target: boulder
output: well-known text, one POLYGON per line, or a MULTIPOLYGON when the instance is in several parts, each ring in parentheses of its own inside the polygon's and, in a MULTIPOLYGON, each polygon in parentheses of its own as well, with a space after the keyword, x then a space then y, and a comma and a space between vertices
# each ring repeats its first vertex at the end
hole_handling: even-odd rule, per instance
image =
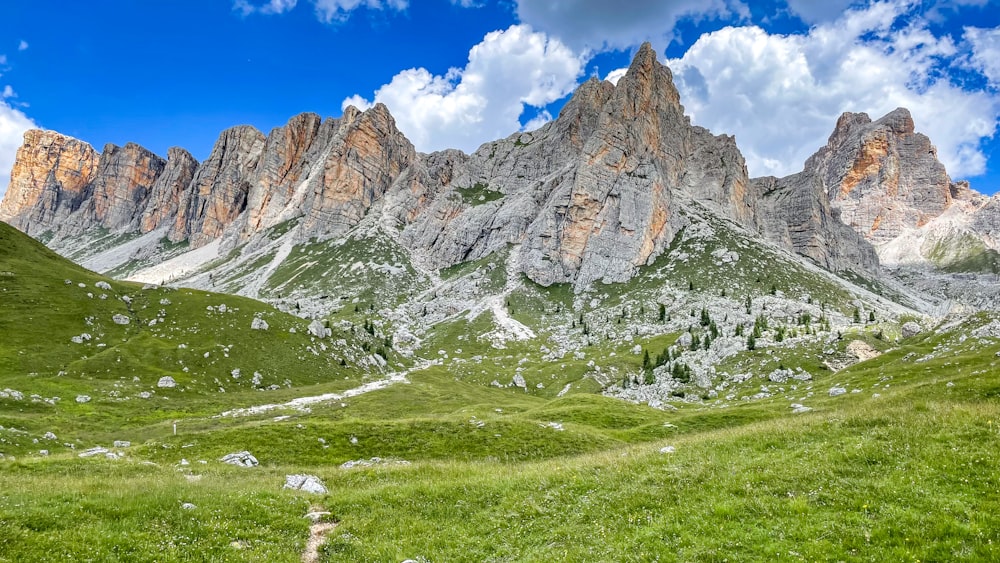
POLYGON ((907 338, 920 334, 922 330, 919 324, 912 321, 910 321, 903 324, 901 328, 902 336, 905 338, 907 338))
POLYGON ((326 494, 328 490, 319 478, 315 476, 306 474, 296 474, 292 475, 286 475, 286 480, 283 489, 299 490, 316 494, 326 494))
POLYGON ((228 464, 244 467, 255 467, 259 465, 258 460, 248 451, 242 451, 225 455, 219 460, 228 464))

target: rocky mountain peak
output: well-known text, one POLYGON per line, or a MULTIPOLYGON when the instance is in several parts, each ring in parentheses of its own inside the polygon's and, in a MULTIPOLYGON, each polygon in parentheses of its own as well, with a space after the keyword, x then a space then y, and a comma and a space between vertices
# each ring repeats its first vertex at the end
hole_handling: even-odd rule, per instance
POLYGON ((53 131, 43 130, 29 130, 24 135, 24 142, 18 150, 9 186, 0 207, 0 219, 33 236, 39 235, 50 229, 73 211, 79 208, 89 195, 88 188, 97 173, 100 156, 89 144, 53 131))
POLYGON ((899 108, 873 122, 866 114, 845 113, 840 118, 827 144, 807 161, 806 168, 815 172, 835 209, 839 211, 844 222, 876 245, 897 238, 905 229, 919 227, 941 214, 952 203, 953 186, 929 139, 915 130, 915 124, 908 110, 899 108))

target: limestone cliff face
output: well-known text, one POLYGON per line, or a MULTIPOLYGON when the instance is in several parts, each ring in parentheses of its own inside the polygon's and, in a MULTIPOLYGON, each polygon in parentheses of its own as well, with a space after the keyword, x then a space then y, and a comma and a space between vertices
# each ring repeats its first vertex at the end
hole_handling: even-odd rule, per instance
POLYGON ((237 126, 224 131, 214 146, 209 158, 199 167, 189 188, 182 195, 177 216, 169 235, 171 241, 189 240, 193 247, 202 246, 221 236, 223 232, 246 208, 252 173, 262 155, 266 139, 264 135, 251 126, 237 126))
POLYGON ((422 157, 417 169, 397 182, 386 196, 386 211, 395 223, 404 226, 402 241, 425 257, 433 268, 479 258, 512 244, 519 245, 515 261, 529 278, 541 284, 568 283, 584 286, 596 281, 624 282, 663 251, 682 224, 673 200, 678 197, 702 201, 743 224, 753 225, 754 209, 744 162, 732 137, 715 137, 706 130, 689 125, 669 70, 658 62, 650 45, 644 45, 617 86, 593 78, 582 85, 554 121, 536 131, 485 144, 466 159, 451 151, 422 157))
POLYGON ((151 187, 146 207, 137 219, 139 232, 146 233, 173 223, 178 212, 184 193, 192 182, 199 163, 190 153, 181 148, 173 147, 168 150, 168 158, 162 172, 151 187))
POLYGON ((832 207, 826 195, 820 180, 808 170, 783 178, 765 177, 752 180, 751 188, 758 196, 759 229, 767 238, 806 257, 827 269, 833 271, 877 272, 880 262, 875 250, 862 236, 840 221, 839 211, 832 207))
POLYGON ((0 219, 33 236, 37 236, 58 227, 59 222, 81 207, 91 193, 89 188, 98 171, 100 156, 90 145, 52 131, 32 130, 25 133, 24 142, 18 151, 11 175, 11 181, 0 208, 0 219))
POLYGON ((317 158, 313 143, 324 145, 330 135, 331 123, 324 125, 320 116, 308 112, 292 118, 286 126, 274 129, 267 138, 261 158, 250 183, 251 188, 248 195, 246 219, 242 228, 244 237, 274 225, 284 219, 286 209, 292 206, 296 190, 305 178, 317 158))
POLYGON ((144 212, 148 205, 153 186, 165 168, 167 162, 140 146, 129 142, 123 147, 108 144, 101 155, 97 172, 90 187, 91 193, 82 212, 75 215, 67 226, 62 227, 63 232, 77 234, 85 231, 95 224, 114 230, 129 226, 144 212))
POLYGON ((331 124, 334 128, 317 165, 313 167, 305 186, 302 203, 297 209, 302 215, 302 230, 310 236, 329 237, 342 234, 359 223, 376 201, 380 201, 393 183, 403 172, 414 164, 417 158, 414 147, 396 127, 395 121, 383 104, 377 104, 364 112, 348 106, 341 119, 331 124))
POLYGON ((900 235, 904 229, 920 227, 944 212, 953 201, 953 192, 959 189, 951 181, 936 155, 936 150, 926 136, 915 132, 914 123, 908 111, 900 108, 874 122, 865 114, 846 113, 841 116, 826 146, 808 160, 806 166, 822 183, 833 206, 840 211, 843 221, 876 245, 890 241, 900 235))
MULTIPOLYGON (((815 157, 824 170, 790 179, 751 181, 734 138, 690 125, 670 73, 647 43, 638 51, 626 75, 616 85, 595 79, 584 82, 554 121, 538 129, 485 144, 470 156, 455 150, 419 155, 381 103, 364 111, 349 107, 341 118, 324 120, 314 114, 300 114, 266 136, 248 125, 223 131, 206 161, 199 164, 185 151, 172 148, 166 161, 135 145, 109 146, 100 157, 86 144, 48 132, 29 133, 1 212, 10 222, 34 235, 53 229, 58 240, 97 227, 124 232, 148 232, 163 227, 172 241, 188 241, 193 248, 218 241, 227 246, 257 241, 267 229, 297 219, 296 240, 345 236, 368 216, 391 233, 426 267, 441 268, 513 247, 512 266, 540 284, 571 283, 580 288, 598 281, 622 282, 660 255, 687 220, 678 209, 693 202, 833 269, 878 267, 868 244, 837 221, 827 197, 826 172, 843 159, 815 157)), ((850 194, 866 194, 863 173, 850 194)), ((856 134, 845 125, 837 148, 856 134)))

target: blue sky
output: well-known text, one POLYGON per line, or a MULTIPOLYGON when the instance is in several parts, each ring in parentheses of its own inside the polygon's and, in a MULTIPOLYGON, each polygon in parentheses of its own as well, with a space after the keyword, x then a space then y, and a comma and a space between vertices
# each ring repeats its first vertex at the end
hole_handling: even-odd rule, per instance
POLYGON ((615 79, 642 41, 650 41, 672 70, 692 121, 717 133, 735 134, 752 175, 793 173, 825 142, 841 111, 866 111, 875 119, 900 105, 911 109, 919 131, 929 134, 953 177, 970 179, 974 189, 990 194, 1000 190, 1000 0, 823 0, 667 0, 618 3, 601 0, 178 0, 166 1, 103 0, 84 2, 0 0, 0 192, 5 188, 14 152, 26 127, 51 128, 94 144, 137 142, 164 156, 169 146, 183 146, 203 160, 222 129, 248 123, 266 132, 304 110, 337 117, 348 102, 363 107, 378 101, 388 105, 403 132, 423 151, 454 147, 470 151, 483 142, 538 125, 555 116, 573 88, 591 75, 615 79))

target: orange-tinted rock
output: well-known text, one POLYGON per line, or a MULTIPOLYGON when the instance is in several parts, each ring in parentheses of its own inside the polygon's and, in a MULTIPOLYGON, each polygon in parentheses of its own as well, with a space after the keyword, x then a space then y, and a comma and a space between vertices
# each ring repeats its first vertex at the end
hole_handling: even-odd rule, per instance
POLYGON ((23 145, 19 148, 11 176, 11 182, 0 206, 0 219, 31 235, 35 236, 54 229, 59 222, 79 207, 88 196, 88 189, 98 170, 99 154, 88 144, 52 131, 30 130, 25 133, 23 145))

